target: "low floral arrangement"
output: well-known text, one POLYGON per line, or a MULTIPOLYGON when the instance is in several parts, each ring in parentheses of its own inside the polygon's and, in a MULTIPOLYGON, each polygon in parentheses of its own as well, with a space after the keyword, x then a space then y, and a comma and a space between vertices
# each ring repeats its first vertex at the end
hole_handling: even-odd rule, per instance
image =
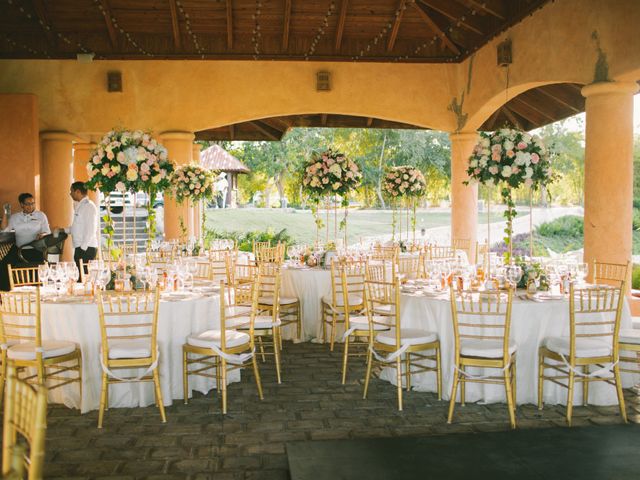
POLYGON ((105 135, 91 155, 87 168, 89 179, 86 183, 88 189, 99 189, 106 193, 114 191, 148 192, 152 190, 159 192, 166 190, 170 185, 170 176, 174 169, 172 164, 168 159, 167 149, 159 143, 148 133, 138 130, 134 131, 124 130, 112 130, 105 135))
POLYGON ((488 186, 497 186, 501 188, 501 196, 507 207, 504 214, 507 221, 504 239, 510 249, 506 256, 509 262, 511 255, 512 222, 516 215, 515 204, 512 197, 512 190, 524 186, 532 190, 536 190, 540 187, 551 183, 555 178, 551 168, 551 154, 540 137, 514 129, 503 128, 493 132, 480 132, 480 139, 474 148, 469 161, 467 172, 469 179, 465 184, 477 183, 488 186))
POLYGON ((182 203, 186 200, 194 202, 212 199, 215 193, 215 174, 210 170, 194 164, 177 167, 171 177, 172 191, 173 195, 178 203, 182 203))
POLYGON ((527 288, 530 279, 534 281, 538 290, 545 291, 549 290, 549 285, 545 270, 539 262, 526 261, 523 257, 515 257, 514 263, 522 269, 523 274, 517 286, 519 288, 527 288))
POLYGON ((362 179, 362 175, 358 166, 355 162, 349 159, 343 154, 329 149, 321 154, 313 156, 309 161, 304 164, 302 172, 302 179, 303 191, 313 198, 317 199, 326 196, 335 195, 339 195, 343 197, 343 202, 345 202, 349 193, 357 188, 361 183, 362 179))
POLYGON ((426 181, 424 176, 418 168, 411 166, 396 166, 388 169, 384 177, 382 188, 385 193, 392 199, 403 197, 423 197, 426 193, 426 181))

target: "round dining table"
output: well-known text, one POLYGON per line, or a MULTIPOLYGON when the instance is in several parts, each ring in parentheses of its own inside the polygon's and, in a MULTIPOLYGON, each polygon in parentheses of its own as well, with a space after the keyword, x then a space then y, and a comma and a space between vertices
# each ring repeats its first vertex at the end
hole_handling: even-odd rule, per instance
MULTIPOLYGON (((62 403, 69 407, 78 408, 83 413, 99 408, 102 369, 99 355, 100 351, 101 335, 97 304, 92 297, 74 296, 43 296, 41 304, 42 340, 63 340, 76 342, 82 350, 82 398, 80 402, 78 384, 74 383, 51 390, 49 400, 56 403, 62 403)), ((159 370, 164 404, 171 405, 173 399, 183 399, 182 366, 182 347, 188 335, 205 330, 219 328, 220 297, 218 293, 203 293, 176 292, 162 294, 159 304, 158 325, 159 370)), ((155 401, 152 381, 137 383, 114 384, 109 387, 109 407, 132 407, 153 405, 155 401)), ((206 393, 216 386, 213 379, 192 375, 189 379, 190 390, 206 393)), ((230 382, 239 380, 239 371, 231 371, 230 382)), ((123 375, 141 374, 139 370, 123 371, 123 375)))

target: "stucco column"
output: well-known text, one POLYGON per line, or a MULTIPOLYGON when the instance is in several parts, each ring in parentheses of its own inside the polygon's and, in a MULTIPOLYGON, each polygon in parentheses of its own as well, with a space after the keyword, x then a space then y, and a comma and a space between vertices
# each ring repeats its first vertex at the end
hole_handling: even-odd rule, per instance
MULTIPOLYGON (((69 190, 73 176, 73 140, 77 137, 67 132, 42 132, 40 136, 42 160, 41 177, 41 209, 46 213, 51 227, 67 227, 71 225, 73 217, 73 202, 69 195, 69 190)), ((65 246, 62 260, 67 261, 73 259, 73 251, 71 239, 67 239, 65 246)))
MULTIPOLYGON (((87 165, 90 159, 90 153, 98 146, 94 143, 74 143, 73 148, 73 181, 81 181, 85 182, 88 180, 87 165)), ((89 191, 88 196, 99 208, 98 191, 89 191)))
POLYGON ((466 171, 468 167, 468 161, 474 147, 478 140, 478 134, 474 132, 464 132, 460 133, 450 134, 451 148, 451 239, 469 239, 471 243, 468 253, 470 263, 474 261, 477 237, 478 211, 478 189, 476 184, 468 185, 462 183, 468 179, 466 171))
MULTIPOLYGON (((204 206, 201 200, 194 205, 193 210, 193 220, 194 224, 193 229, 194 234, 197 238, 201 237, 203 233, 202 224, 202 213, 204 206)), ((194 164, 200 164, 200 153, 202 145, 193 142, 192 160, 194 164)))
MULTIPOLYGON (((160 133, 160 137, 162 144, 168 149, 168 158, 175 162, 176 166, 186 165, 191 163, 193 154, 193 141, 195 137, 192 132, 174 131, 160 133)), ((190 210, 186 204, 179 205, 167 194, 165 194, 164 225, 165 238, 168 240, 173 239, 177 239, 181 238, 180 219, 182 217, 184 224, 187 229, 187 237, 193 235, 193 220, 191 219, 190 210)))
POLYGON ((625 263, 631 260, 632 246, 633 157, 633 96, 638 90, 638 84, 631 82, 602 82, 584 86, 581 92, 586 99, 585 176, 584 198, 585 211, 584 220, 584 261, 591 264, 594 259, 604 262, 625 263))

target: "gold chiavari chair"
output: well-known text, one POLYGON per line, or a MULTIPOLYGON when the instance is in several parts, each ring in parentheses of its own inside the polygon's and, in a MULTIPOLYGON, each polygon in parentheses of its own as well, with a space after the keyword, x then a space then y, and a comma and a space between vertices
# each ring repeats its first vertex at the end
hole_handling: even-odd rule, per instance
POLYGON ((567 403, 566 418, 571 427, 575 382, 582 383, 583 389, 582 401, 584 406, 588 404, 589 382, 604 381, 616 388, 621 416, 626 424, 627 419, 620 375, 619 356, 619 331, 624 298, 625 283, 623 279, 618 287, 602 286, 576 290, 571 283, 569 292, 570 336, 545 338, 543 346, 539 350, 538 395, 538 408, 543 409, 544 381, 550 381, 567 389, 567 403), (546 369, 553 369, 553 374, 547 376, 546 369))
POLYGON ((47 406, 47 389, 41 385, 33 386, 17 378, 14 368, 12 367, 7 378, 7 390, 4 408, 2 458, 2 471, 4 478, 9 478, 13 474, 17 478, 25 478, 19 473, 26 469, 28 480, 43 479, 43 469, 45 454, 45 445, 47 406), (21 442, 20 437, 28 444, 28 453, 21 442))
MULTIPOLYGON (((370 330, 369 319, 366 309, 368 304, 365 285, 366 267, 366 262, 341 262, 338 267, 341 275, 341 288, 343 299, 341 306, 341 314, 344 318, 345 330, 343 336, 344 352, 343 350, 342 384, 346 383, 348 356, 362 356, 366 357, 369 345, 370 330), (350 299, 354 297, 354 292, 359 292, 353 287, 361 286, 361 293, 365 310, 362 314, 356 315, 350 304, 350 299), (356 351, 350 351, 351 346, 357 347, 356 351), (352 346, 351 338, 355 339, 352 346)), ((384 330, 389 330, 389 317, 377 315, 372 328, 377 333, 384 330)))
POLYGON ((195 263, 196 267, 195 266, 195 271, 193 274, 194 280, 212 280, 212 270, 210 262, 202 262, 200 261, 195 263))
POLYGON ((210 257, 209 261, 210 265, 211 273, 211 277, 210 279, 217 283, 221 281, 227 282, 227 258, 232 257, 233 259, 232 254, 228 251, 224 252, 220 252, 210 257))
POLYGON ((258 366, 256 360, 254 340, 254 326, 257 308, 257 290, 255 281, 249 284, 249 295, 254 306, 248 317, 230 319, 227 315, 228 311, 226 301, 227 296, 225 289, 229 288, 220 281, 220 324, 213 329, 191 335, 187 339, 187 343, 183 345, 183 377, 184 403, 188 404, 189 392, 188 377, 192 375, 215 378, 217 388, 222 398, 222 413, 227 414, 227 376, 228 372, 245 367, 250 362, 253 368, 259 398, 263 400, 263 394, 258 366), (235 329, 239 327, 246 327, 248 331, 244 333, 235 329))
POLYGON ((429 249, 429 259, 433 260, 436 259, 455 259, 456 255, 455 249, 449 246, 443 246, 431 245, 429 249))
MULTIPOLYGON (((330 328, 330 350, 333 352, 338 324, 344 324, 345 320, 344 313, 345 305, 344 300, 341 265, 346 264, 335 261, 331 263, 331 295, 326 295, 321 298, 321 315, 323 338, 323 342, 327 343, 327 329, 330 328)), ((364 285, 364 277, 353 274, 347 276, 347 286, 348 303, 349 307, 353 313, 361 312, 364 307, 364 299, 363 295, 364 285)), ((363 265, 362 262, 353 262, 352 265, 363 265)))
POLYGON ((276 246, 272 247, 268 247, 258 248, 255 253, 255 259, 257 263, 274 263, 281 264, 284 262, 285 252, 285 244, 279 242, 276 246))
POLYGON ((488 264, 489 260, 488 256, 489 250, 488 244, 485 243, 481 244, 476 241, 476 246, 474 262, 475 265, 482 265, 484 266, 488 264))
POLYGON ((441 398, 441 381, 440 342, 437 334, 426 330, 401 328, 400 280, 396 277, 391 281, 377 280, 386 276, 384 265, 374 265, 368 264, 366 270, 365 286, 368 304, 367 313, 369 320, 369 333, 370 343, 367 358, 367 368, 365 377, 363 399, 367 397, 369 383, 374 365, 384 368, 395 366, 398 410, 403 411, 403 376, 407 391, 411 390, 411 375, 426 372, 436 372, 438 400, 441 398), (375 311, 389 311, 387 318, 380 314, 374 315, 375 311), (375 333, 385 327, 390 329, 375 333))
POLYGON ((452 240, 451 247, 454 251, 459 250, 464 250, 468 255, 470 254, 471 244, 471 240, 467 238, 453 238, 452 240))
POLYGON ((237 258, 227 257, 226 262, 227 273, 226 278, 226 283, 229 287, 226 291, 227 295, 226 304, 226 318, 234 317, 248 316, 252 308, 252 299, 253 285, 256 281, 258 270, 256 264, 242 264, 237 261, 237 258))
POLYGON ((40 290, 38 286, 35 291, 25 292, 0 292, 0 340, 3 372, 1 376, 3 381, 0 385, 0 399, 6 376, 6 368, 13 365, 21 379, 30 383, 48 386, 50 390, 78 381, 80 392, 80 401, 82 397, 82 359, 80 347, 74 342, 58 340, 42 340, 41 317, 40 290))
POLYGON ((619 360, 621 364, 631 364, 636 366, 632 367, 621 367, 619 372, 636 373, 640 373, 640 329, 620 329, 619 336, 619 347, 620 355, 619 360))
POLYGON ((254 240, 252 243, 252 252, 256 257, 258 251, 264 248, 270 248, 272 244, 268 241, 264 242, 259 242, 254 240))
POLYGON ((159 288, 153 291, 121 292, 106 292, 98 291, 97 299, 101 332, 101 344, 100 359, 102 371, 102 381, 98 428, 102 428, 105 409, 108 409, 109 401, 108 389, 110 384, 122 383, 153 382, 156 402, 159 408, 162 422, 166 422, 165 413, 158 368, 159 356, 157 337, 158 309, 159 305, 159 288), (130 377, 120 376, 115 372, 122 369, 144 369, 140 375, 130 377))
POLYGON ((383 261, 389 261, 396 262, 400 252, 400 248, 396 245, 390 246, 376 245, 373 249, 371 254, 369 255, 370 259, 374 260, 383 261))
POLYGON ((448 415, 448 423, 452 422, 458 386, 460 386, 460 404, 465 405, 465 383, 504 384, 511 428, 516 428, 515 408, 516 400, 516 346, 510 339, 511 312, 513 292, 509 290, 506 294, 502 292, 483 292, 461 291, 455 292, 452 287, 450 296, 455 345, 454 375, 448 415), (499 375, 478 375, 470 373, 467 368, 500 369, 499 375))
POLYGON ((422 254, 413 254, 411 255, 398 257, 397 262, 397 272, 400 274, 403 281, 413 279, 421 278, 423 274, 424 263, 422 254))
POLYGON ((10 287, 10 291, 17 287, 26 286, 41 286, 38 275, 38 267, 26 267, 16 268, 9 264, 7 265, 10 287))
MULTIPOLYGON (((281 266, 277 263, 259 263, 257 269, 257 287, 258 292, 257 309, 252 335, 257 338, 261 356, 264 363, 266 355, 273 356, 276 370, 277 384, 281 384, 281 367, 280 363, 281 351, 280 289, 281 283, 281 266), (274 351, 267 353, 264 349, 271 346, 274 351)), ((238 327, 240 331, 249 329, 245 326, 238 327)))
POLYGON ((623 264, 599 262, 594 259, 592 273, 593 279, 593 283, 618 287, 627 280, 627 275, 629 266, 629 262, 623 264))

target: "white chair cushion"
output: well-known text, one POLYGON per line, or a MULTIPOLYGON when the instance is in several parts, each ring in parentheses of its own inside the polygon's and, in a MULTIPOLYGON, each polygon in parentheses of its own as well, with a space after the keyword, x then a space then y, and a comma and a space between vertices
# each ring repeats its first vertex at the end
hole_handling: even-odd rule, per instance
POLYGON ((231 306, 225 306, 225 317, 232 317, 245 316, 250 314, 252 306, 240 305, 235 305, 231 306))
MULTIPOLYGON (((608 342, 602 340, 587 338, 576 338, 576 356, 585 358, 607 356, 611 354, 612 345, 608 342)), ((557 353, 560 353, 566 356, 570 355, 570 337, 549 337, 544 340, 544 345, 550 350, 557 353)))
POLYGON ((622 343, 633 344, 640 345, 640 330, 636 329, 621 329, 619 333, 619 342, 622 343))
MULTIPOLYGON (((42 341, 43 358, 49 358, 66 355, 76 350, 77 346, 74 342, 53 340, 42 341)), ((9 359, 18 360, 36 360, 36 346, 35 342, 25 342, 12 345, 7 349, 7 355, 9 359)))
POLYGON ((632 317, 632 328, 640 330, 640 317, 632 317))
MULTIPOLYGON (((280 305, 289 305, 294 304, 298 302, 298 299, 294 297, 280 297, 279 300, 280 305)), ((273 297, 264 296, 258 298, 258 303, 262 305, 273 305, 273 297)))
MULTIPOLYGON (((350 316, 349 318, 350 326, 358 329, 359 330, 368 330, 369 326, 369 321, 367 316, 350 316)), ((381 316, 374 316, 374 321, 379 323, 374 323, 372 328, 377 331, 387 330, 391 327, 387 324, 389 323, 389 318, 381 316), (386 325, 382 325, 380 323, 385 323, 386 325)))
MULTIPOLYGON (((363 304, 363 298, 358 295, 352 294, 348 296, 348 302, 350 307, 358 306, 363 304)), ((337 296, 335 306, 340 307, 344 306, 344 296, 341 294, 337 296)), ((332 295, 326 295, 322 297, 322 302, 328 305, 333 305, 332 300, 332 295)))
POLYGON ((109 342, 109 359, 145 358, 151 357, 150 340, 148 339, 122 339, 109 342))
POLYGON ((394 305, 390 304, 386 305, 380 305, 374 306, 373 310, 374 314, 384 315, 389 316, 393 315, 395 312, 394 305))
MULTIPOLYGON (((503 354, 503 342, 500 340, 487 339, 487 340, 468 338, 460 338, 460 349, 461 355, 470 357, 493 358, 500 358, 503 354)), ((509 354, 513 354, 516 350, 516 345, 510 341, 509 346, 509 354)))
MULTIPOLYGON (((220 348, 221 342, 221 330, 208 330, 200 333, 191 335, 187 337, 187 343, 190 345, 203 348, 210 348, 214 345, 220 348)), ((235 347, 249 342, 250 338, 248 334, 232 330, 226 330, 226 347, 235 347)))
MULTIPOLYGON (((435 333, 419 329, 401 329, 401 344, 416 345, 430 343, 436 341, 439 336, 435 333)), ((395 330, 390 330, 381 333, 376 336, 376 341, 388 345, 395 345, 396 341, 395 330)))

